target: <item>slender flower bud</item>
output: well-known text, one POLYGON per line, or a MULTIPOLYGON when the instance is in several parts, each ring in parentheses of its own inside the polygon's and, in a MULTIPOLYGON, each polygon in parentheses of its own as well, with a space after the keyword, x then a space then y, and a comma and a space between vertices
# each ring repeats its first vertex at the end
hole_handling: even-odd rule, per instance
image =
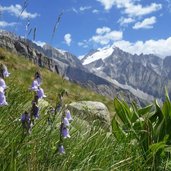
POLYGON ((37 103, 33 102, 33 103, 32 109, 33 115, 37 120, 39 117, 39 107, 35 104, 37 103))
POLYGON ((58 152, 61 154, 65 154, 65 150, 63 145, 61 144, 59 144, 58 147, 58 152))

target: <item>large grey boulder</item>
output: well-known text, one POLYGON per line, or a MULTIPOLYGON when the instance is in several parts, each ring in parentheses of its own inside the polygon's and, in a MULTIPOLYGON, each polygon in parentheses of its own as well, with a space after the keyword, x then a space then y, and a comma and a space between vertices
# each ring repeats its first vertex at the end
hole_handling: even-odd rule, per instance
POLYGON ((72 102, 72 103, 68 105, 69 110, 75 115, 76 115, 81 118, 86 120, 91 121, 97 120, 100 121, 101 126, 104 126, 109 128, 110 124, 110 114, 107 107, 102 103, 101 102, 93 101, 80 101, 78 102, 72 102))

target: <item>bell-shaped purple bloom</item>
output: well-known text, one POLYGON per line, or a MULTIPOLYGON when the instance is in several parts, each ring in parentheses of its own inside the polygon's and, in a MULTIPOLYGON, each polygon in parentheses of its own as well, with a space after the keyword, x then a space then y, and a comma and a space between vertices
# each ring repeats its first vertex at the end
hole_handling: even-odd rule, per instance
POLYGON ((21 120, 24 131, 26 130, 28 134, 29 133, 30 135, 31 131, 32 127, 31 128, 31 123, 30 114, 29 113, 25 111, 22 115, 21 118, 21 120))
POLYGON ((7 101, 6 103, 6 98, 3 91, 2 92, 3 89, 1 87, 0 96, 0 106, 8 105, 7 101))
POLYGON ((4 88, 3 89, 4 91, 7 87, 6 84, 4 80, 5 79, 0 78, 0 87, 4 88))
POLYGON ((63 119, 63 123, 65 127, 69 126, 70 124, 67 118, 65 116, 63 119))
POLYGON ((30 118, 29 114, 25 112, 25 113, 22 114, 21 118, 21 122, 30 122, 30 118))
POLYGON ((70 138, 69 131, 70 130, 66 127, 65 126, 63 122, 61 125, 61 131, 60 129, 61 133, 61 136, 62 134, 63 138, 70 138))
POLYGON ((30 89, 34 91, 37 91, 38 89, 38 85, 39 87, 37 80, 33 80, 32 84, 30 89))
POLYGON ((42 88, 38 87, 37 94, 38 98, 41 99, 47 96, 44 94, 44 90, 42 88))
POLYGON ((63 145, 61 144, 59 144, 58 148, 58 152, 61 154, 65 154, 65 150, 63 145))
POLYGON ((70 111, 67 109, 65 111, 66 119, 67 117, 68 121, 72 121, 74 119, 72 119, 70 111))
POLYGON ((6 67, 3 71, 3 74, 4 78, 7 77, 9 77, 10 73, 8 71, 6 67))

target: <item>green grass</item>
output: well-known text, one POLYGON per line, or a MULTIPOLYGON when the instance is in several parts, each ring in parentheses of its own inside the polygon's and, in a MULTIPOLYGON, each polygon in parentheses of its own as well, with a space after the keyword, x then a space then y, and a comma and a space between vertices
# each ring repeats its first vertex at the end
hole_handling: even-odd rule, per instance
MULTIPOLYGON (((57 145, 59 141, 59 128, 61 117, 58 113, 53 119, 53 125, 48 125, 47 120, 48 116, 47 111, 49 105, 54 106, 57 93, 61 87, 69 91, 69 96, 64 99, 65 103, 80 100, 96 100, 104 103, 109 107, 111 114, 114 110, 114 106, 112 101, 89 90, 67 81, 63 81, 58 75, 47 70, 38 67, 34 65, 22 56, 11 53, 3 49, 0 49, 0 58, 3 63, 7 65, 9 70, 11 73, 10 77, 6 79, 6 83, 9 87, 7 91, 7 100, 10 106, 0 107, 0 170, 5 171, 73 171, 109 171, 113 170, 120 171, 143 171, 150 170, 144 158, 140 147, 132 135, 121 137, 117 140, 112 133, 107 132, 98 125, 98 121, 89 122, 77 117, 72 113, 74 120, 71 124, 70 131, 71 138, 64 141, 64 146, 67 153, 61 156, 57 151, 57 145), (45 101, 41 101, 40 105, 41 107, 40 118, 35 124, 30 135, 23 135, 22 124, 18 120, 23 112, 30 109, 33 97, 33 93, 28 90, 28 88, 31 84, 34 73, 39 69, 43 78, 43 87, 46 94, 48 103, 45 101)), ((168 160, 167 164, 169 169, 170 164, 168 160)))

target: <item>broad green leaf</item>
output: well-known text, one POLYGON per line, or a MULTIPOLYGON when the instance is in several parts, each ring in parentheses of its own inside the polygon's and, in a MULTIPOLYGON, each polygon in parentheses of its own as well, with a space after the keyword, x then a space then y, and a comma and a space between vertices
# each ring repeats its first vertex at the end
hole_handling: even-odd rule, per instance
POLYGON ((121 138, 125 137, 125 133, 124 132, 120 127, 115 117, 112 119, 112 131, 114 135, 116 138, 116 139, 120 140, 121 138))
POLYGON ((128 109, 126 106, 122 105, 122 102, 116 98, 114 100, 114 105, 116 113, 116 115, 120 118, 122 122, 126 127, 130 127, 131 126, 131 122, 128 115, 129 114, 128 109))

